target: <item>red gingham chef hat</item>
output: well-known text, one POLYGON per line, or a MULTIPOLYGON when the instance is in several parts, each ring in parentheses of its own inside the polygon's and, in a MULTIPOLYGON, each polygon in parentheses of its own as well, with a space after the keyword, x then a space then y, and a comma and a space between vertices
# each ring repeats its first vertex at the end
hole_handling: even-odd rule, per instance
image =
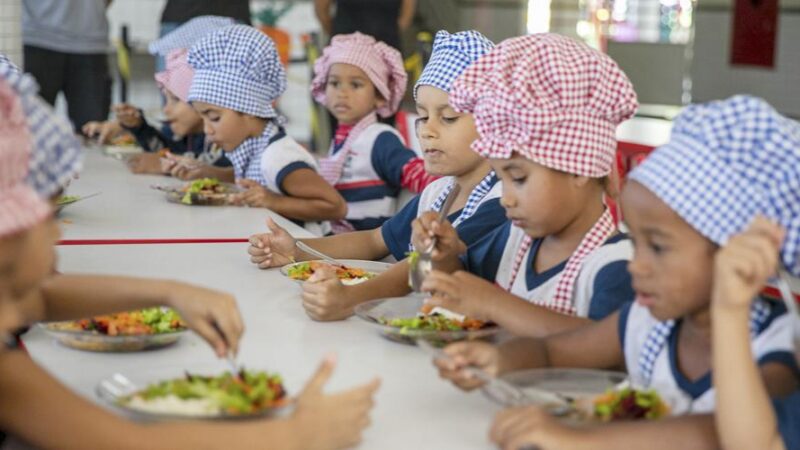
POLYGON ((555 170, 595 178, 609 175, 615 162, 616 142, 615 133, 617 125, 632 116, 638 105, 635 92, 628 78, 611 58, 569 38, 555 34, 543 33, 508 39, 472 64, 455 82, 450 93, 450 103, 457 111, 473 113, 480 138, 472 143, 472 148, 486 158, 510 158, 515 151, 532 161, 555 170))
POLYGON ((50 206, 24 181, 28 170, 32 141, 20 99, 5 79, 0 78, 0 238, 5 237, 32 227, 44 219, 50 213, 50 206))
POLYGON ((399 51, 380 41, 376 41, 373 37, 356 32, 352 34, 340 35, 333 37, 329 46, 324 49, 323 53, 317 60, 314 66, 314 77, 311 83, 311 92, 314 99, 319 103, 324 105, 326 100, 325 88, 330 68, 333 64, 342 63, 353 65, 364 71, 387 103, 376 111, 381 117, 388 117, 394 114, 398 109, 406 90, 407 78, 402 57, 399 51))

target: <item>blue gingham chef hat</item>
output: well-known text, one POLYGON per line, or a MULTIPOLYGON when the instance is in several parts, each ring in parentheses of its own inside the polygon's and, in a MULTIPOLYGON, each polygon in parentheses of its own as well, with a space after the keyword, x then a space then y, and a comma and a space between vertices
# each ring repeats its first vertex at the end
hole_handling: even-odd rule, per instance
POLYGON ((701 234, 719 245, 724 245, 730 237, 743 231, 758 213, 775 221, 787 230, 781 256, 786 268, 795 275, 800 275, 800 177, 800 124, 781 115, 761 99, 740 95, 724 100, 690 106, 676 118, 669 143, 658 148, 639 166, 631 172, 629 177, 645 186, 701 234))
POLYGON ((205 15, 191 19, 167 34, 149 44, 148 49, 151 54, 165 56, 173 50, 180 49, 188 49, 196 42, 208 34, 220 28, 236 24, 236 22, 233 18, 209 15, 205 15))
POLYGON ((54 112, 51 106, 37 95, 39 87, 33 77, 24 73, 15 65, 0 54, 0 74, 18 94, 26 117, 29 130, 32 136, 32 151, 26 182, 43 198, 48 199, 66 187, 71 180, 77 176, 82 166, 82 156, 81 145, 74 133, 71 124, 54 112))
POLYGON ((418 88, 423 85, 430 85, 449 93, 451 87, 455 79, 474 61, 488 52, 494 47, 493 43, 479 32, 474 30, 464 31, 452 34, 442 30, 436 33, 430 58, 414 87, 413 92, 415 100, 418 88))
POLYGON ((271 103, 285 91, 287 83, 285 73, 273 41, 262 32, 252 27, 244 25, 233 25, 216 31, 198 41, 190 50, 187 61, 194 68, 195 73, 189 93, 189 101, 201 101, 262 118, 272 118, 278 116, 271 103))

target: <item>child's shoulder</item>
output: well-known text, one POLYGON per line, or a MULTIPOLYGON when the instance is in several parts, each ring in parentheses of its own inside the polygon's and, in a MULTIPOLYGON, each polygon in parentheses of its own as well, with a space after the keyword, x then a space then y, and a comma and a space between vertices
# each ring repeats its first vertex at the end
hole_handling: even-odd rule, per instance
POLYGON ((607 240, 590 254, 586 258, 581 269, 581 273, 595 273, 601 270, 610 263, 621 261, 629 261, 633 256, 633 245, 628 235, 624 233, 618 233, 607 240))
POLYGON ((353 144, 354 146, 365 145, 372 145, 379 139, 383 141, 397 141, 402 145, 403 141, 402 137, 398 130, 387 124, 377 122, 370 125, 363 130, 361 132, 355 140, 353 144))

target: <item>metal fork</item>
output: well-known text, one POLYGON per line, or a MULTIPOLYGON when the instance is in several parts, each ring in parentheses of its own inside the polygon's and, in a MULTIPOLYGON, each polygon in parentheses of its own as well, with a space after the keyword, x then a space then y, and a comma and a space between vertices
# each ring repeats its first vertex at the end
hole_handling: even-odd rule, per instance
MULTIPOLYGON (((547 410, 551 415, 558 416, 566 415, 573 409, 571 399, 559 393, 536 388, 528 388, 524 390, 500 378, 495 377, 483 370, 476 367, 466 367, 465 372, 487 383, 483 389, 491 389, 502 397, 502 402, 510 406, 520 406, 534 404, 548 404, 547 410)), ((419 339, 415 342, 424 351, 437 359, 448 359, 451 357, 439 349, 434 347, 424 339, 419 339)))
POLYGON ((137 392, 139 389, 133 382, 123 375, 119 373, 115 373, 109 378, 101 381, 97 388, 97 394, 101 397, 113 402, 115 402, 122 398, 137 392))
MULTIPOLYGON (((432 270, 432 251, 434 250, 438 237, 434 236, 427 248, 420 252, 414 263, 409 269, 409 284, 414 292, 421 292, 421 286, 427 276, 432 270)), ((439 213, 438 220, 440 223, 445 219, 450 208, 458 195, 460 191, 460 186, 456 184, 449 193, 439 213)))
POLYGON ((298 240, 295 243, 298 248, 303 251, 307 253, 315 256, 319 258, 332 265, 339 267, 346 268, 346 266, 341 262, 327 255, 312 248, 306 244, 298 240))
POLYGON ((781 296, 789 312, 793 316, 792 325, 795 339, 800 339, 800 324, 797 323, 800 321, 800 313, 793 293, 788 280, 789 276, 784 266, 778 269, 777 286, 781 294, 781 296))

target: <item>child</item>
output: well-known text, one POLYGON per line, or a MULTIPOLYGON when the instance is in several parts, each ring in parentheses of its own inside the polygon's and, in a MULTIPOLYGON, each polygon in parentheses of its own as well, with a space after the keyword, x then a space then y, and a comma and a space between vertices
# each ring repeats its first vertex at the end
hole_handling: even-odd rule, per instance
POLYGON ((32 76, 27 74, 0 54, 0 78, 5 80, 20 99, 32 139, 34 150, 30 158, 30 165, 26 181, 42 198, 55 201, 72 179, 76 178, 82 166, 82 146, 75 136, 71 124, 56 117, 51 106, 36 94, 39 88, 32 76))
POLYGON ((398 132, 388 125, 377 122, 377 114, 385 118, 393 115, 398 109, 405 91, 407 79, 400 52, 361 33, 334 36, 315 64, 311 90, 314 99, 325 106, 338 121, 338 127, 327 158, 320 162, 323 177, 339 191, 347 203, 348 209, 345 221, 333 222, 334 232, 375 229, 394 214, 400 188, 416 186, 411 190, 418 192, 433 179, 424 174, 420 167, 422 163, 413 152, 405 147, 398 132))
MULTIPOLYGON (((411 221, 427 210, 441 211, 445 198, 455 184, 460 186, 460 192, 447 214, 462 240, 473 242, 504 222, 505 216, 499 201, 501 186, 486 160, 470 150, 469 145, 478 136, 471 115, 455 113, 448 105, 448 92, 454 79, 473 61, 491 49, 494 45, 477 31, 467 31, 451 34, 439 30, 434 41, 432 55, 414 89, 419 115, 417 130, 424 154, 425 170, 430 174, 444 177, 428 185, 421 194, 413 199, 396 215, 373 230, 352 232, 319 239, 304 239, 303 243, 338 258, 378 260, 390 255, 401 261, 410 249, 411 221)), ((330 273, 320 273, 303 285, 305 310, 314 320, 335 320, 350 316, 355 305, 371 299, 405 295, 408 291, 408 264, 403 260, 382 275, 356 286, 344 286, 330 273)), ((297 260, 314 259, 296 249, 294 239, 283 229, 268 220, 271 233, 252 236, 249 251, 252 262, 263 268, 278 266, 288 263, 287 255, 297 260)))
POLYGON ((286 134, 282 127, 283 120, 271 105, 286 88, 286 77, 273 42, 266 35, 249 26, 233 25, 219 30, 200 40, 189 52, 188 61, 195 71, 188 99, 203 118, 207 138, 222 148, 233 163, 236 181, 247 190, 232 197, 236 204, 267 208, 290 219, 306 223, 320 234, 325 234, 316 221, 342 219, 346 211, 346 204, 339 194, 316 171, 317 166, 313 156, 286 134))
POLYGON ((626 266, 632 250, 627 236, 618 232, 603 199, 615 161, 617 125, 632 115, 638 103, 628 78, 610 58, 580 43, 555 34, 539 34, 506 40, 467 69, 454 83, 449 103, 458 111, 473 112, 480 137, 471 147, 487 158, 503 183, 502 204, 511 220, 469 247, 463 260, 457 257, 466 250, 449 224, 439 222, 435 214, 427 213, 414 222, 414 245, 423 249, 434 235, 439 237, 433 255, 435 272, 428 276, 422 288, 435 294, 429 304, 444 307, 478 319, 493 321, 517 335, 542 336, 573 328, 608 315, 634 296, 626 266), (462 272, 448 274, 463 269, 476 275, 462 272))
MULTIPOLYGON (((795 275, 800 272, 798 262, 800 199, 795 192, 785 188, 800 182, 796 169, 800 160, 800 128, 760 100, 740 95, 731 99, 688 107, 675 121, 670 142, 657 150, 632 172, 622 194, 622 209, 636 246, 630 268, 638 300, 596 324, 552 337, 511 341, 497 348, 483 344, 456 344, 444 349, 453 359, 437 362, 442 376, 469 390, 480 384, 463 373, 463 366, 476 365, 496 374, 534 366, 612 368, 625 364, 633 387, 655 389, 674 415, 712 413, 715 408, 715 391, 711 384, 712 311, 710 302, 731 295, 738 297, 758 290, 729 280, 730 270, 720 263, 714 268, 715 255, 735 254, 738 261, 744 252, 731 250, 721 253, 717 247, 730 242, 741 248, 737 237, 758 214, 768 215, 788 230, 781 257, 795 275)), ((793 357, 791 319, 780 304, 757 298, 749 312, 748 340, 725 341, 725 348, 734 345, 750 346, 759 367, 758 371, 770 396, 779 397, 797 389, 797 367, 793 357)), ((702 441, 696 447, 713 446, 713 423, 709 416, 683 419, 684 433, 673 433, 675 422, 641 424, 643 436, 649 433, 651 442, 667 440, 677 447, 676 440, 692 434, 702 441)), ((597 447, 605 445, 598 435, 583 436, 597 447)), ((734 375, 730 370, 716 369, 714 376, 734 375)), ((536 430, 539 436, 548 435, 550 425, 536 430)), ((564 434, 559 427, 552 434, 564 434)))
MULTIPOLYGON (((4 78, 0 78, 0 270, 0 311, 4 312, 0 325, 0 333, 7 336, 18 326, 36 320, 61 320, 162 304, 177 308, 191 327, 223 353, 236 350, 241 332, 241 320, 233 298, 225 294, 176 282, 141 280, 122 277, 53 276, 54 246, 59 234, 49 205, 24 183, 31 141, 21 102, 4 78)), ((148 447, 170 449, 209 447, 222 448, 232 445, 244 448, 256 448, 264 442, 277 442, 285 448, 341 448, 355 445, 366 422, 376 383, 343 394, 324 396, 321 389, 331 373, 335 361, 326 360, 298 399, 295 411, 289 418, 238 425, 205 423, 171 423, 146 425, 129 422, 104 410, 67 390, 18 350, 0 351, 0 428, 38 448, 53 449, 84 448, 102 443, 112 448, 136 448, 145 434, 150 440, 148 447)))
POLYGON ((191 45, 211 32, 234 23, 233 19, 214 16, 203 16, 191 20, 163 37, 150 44, 151 53, 157 53, 166 58, 166 69, 156 74, 155 79, 166 100, 162 110, 166 120, 160 131, 147 122, 142 111, 128 104, 115 105, 114 110, 118 120, 100 123, 91 121, 83 127, 83 133, 90 137, 98 134, 101 144, 109 138, 126 130, 133 135, 146 153, 134 156, 127 162, 134 173, 168 174, 184 180, 207 177, 233 182, 233 172, 230 161, 226 158, 223 151, 204 138, 201 116, 186 102, 193 72, 186 59, 186 53, 191 45), (160 151, 166 149, 167 153, 160 151))

